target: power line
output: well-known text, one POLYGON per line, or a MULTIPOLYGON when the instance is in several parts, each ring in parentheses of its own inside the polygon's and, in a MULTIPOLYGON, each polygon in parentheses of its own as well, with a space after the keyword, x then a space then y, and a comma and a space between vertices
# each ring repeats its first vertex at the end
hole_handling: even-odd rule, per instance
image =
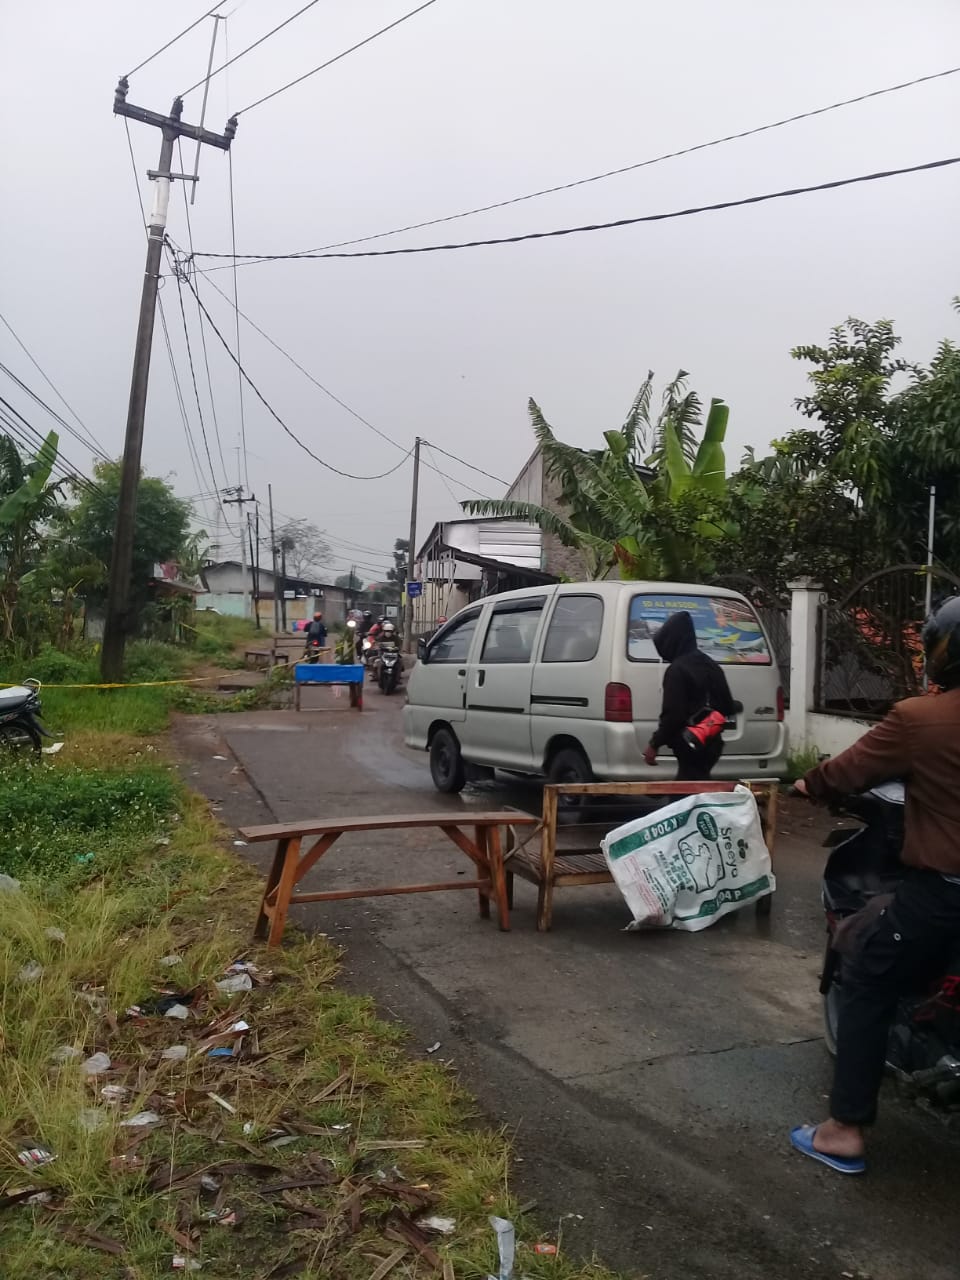
POLYGON ((499 484, 506 485, 508 482, 468 462, 456 455, 450 453, 431 441, 425 441, 433 451, 435 451, 494 481, 499 484))
POLYGON ((216 484, 216 474, 207 436, 200 399, 188 328, 181 281, 177 276, 178 297, 188 360, 202 438, 212 480, 216 484))
MULTIPOLYGON (((198 309, 198 325, 200 333, 202 352, 206 375, 207 387, 217 447, 225 483, 229 480, 223 450, 216 408, 206 340, 206 330, 202 323, 202 318, 198 309)), ((192 248, 193 243, 190 207, 186 191, 186 184, 184 181, 181 185, 185 211, 188 241, 192 248)), ((185 172, 183 163, 181 138, 177 138, 177 142, 181 171, 185 172)))
POLYGON ((128 79, 191 31, 208 17, 212 15, 220 4, 215 4, 195 21, 141 62, 125 75, 128 79))
MULTIPOLYGON (((409 447, 403 445, 362 415, 323 384, 243 311, 237 308, 237 314, 249 324, 255 331, 296 368, 316 387, 363 425, 367 427, 379 437, 408 456, 410 451, 409 447)), ((479 491, 449 475, 430 463, 422 463, 441 476, 480 496, 486 496, 479 491)), ((229 305, 233 306, 231 299, 213 280, 205 280, 229 305)), ((479 470, 463 460, 448 454, 453 459, 475 470, 479 470)))
MULTIPOLYGON (((0 361, 0 370, 5 374, 27 395, 40 407, 46 411, 61 427, 85 449, 90 449, 90 444, 58 413, 53 409, 34 391, 4 364, 0 361)), ((101 450, 94 450, 102 460, 109 460, 107 455, 101 450)))
MULTIPOLYGON (((201 478, 202 469, 192 436, 182 390, 180 383, 168 328, 162 296, 158 296, 157 301, 169 364, 177 402, 186 439, 188 452, 198 491, 204 490, 206 484, 201 478)), ((124 117, 124 123, 128 150, 142 224, 145 232, 147 227, 146 215, 141 192, 128 118, 124 117)), ((217 493, 217 505, 229 532, 233 532, 217 493)), ((216 491, 216 475, 211 471, 211 483, 216 491)))
MULTIPOLYGON (((636 216, 599 223, 471 241, 346 253, 336 252, 259 255, 240 255, 245 258, 260 261, 341 259, 410 255, 510 244, 612 229, 644 223, 653 223, 746 206, 910 174, 942 168, 960 163, 960 155, 926 163, 800 187, 662 213, 636 216)), ((205 258, 232 258, 233 254, 198 252, 195 256, 205 258)))
MULTIPOLYGON (((307 4, 254 42, 226 61, 210 74, 210 79, 219 74, 248 53, 263 43, 292 22, 316 4, 319 0, 308 0, 307 4)), ((207 77, 206 76, 179 95, 182 99, 202 85, 207 77)))
POLYGON ((433 4, 437 0, 426 0, 421 5, 382 28, 325 61, 316 67, 252 103, 233 114, 237 115, 250 111, 325 69, 395 28, 433 4))
MULTIPOLYGON (((46 436, 38 429, 4 397, 0 396, 0 413, 8 427, 28 449, 34 450, 45 441, 46 436)), ((58 445, 57 458, 53 468, 64 473, 63 478, 75 480, 79 486, 102 492, 101 487, 68 459, 60 450, 58 445)))
POLYGON ((86 434, 95 452, 99 452, 102 457, 106 458, 107 454, 96 438, 45 372, 6 318, 0 313, 0 319, 30 361, 47 384, 86 434))
POLYGON ((745 130, 726 135, 617 168, 449 215, 438 217, 358 238, 321 246, 307 252, 318 253, 370 242, 395 235, 439 225, 471 216, 511 206, 548 195, 573 189, 728 143, 757 135, 875 98, 957 74, 960 70, 958 66, 872 91, 745 130))
MULTIPOLYGON (((233 305, 235 316, 236 359, 238 374, 238 383, 240 434, 243 457, 243 471, 245 483, 249 489, 249 475, 245 423, 244 386, 242 374, 240 334, 240 320, 238 302, 238 282, 236 264, 236 258, 234 258, 233 273, 233 305)), ((236 231, 232 152, 228 156, 230 225, 232 251, 236 251, 236 231)), ((197 299, 199 306, 199 295, 197 299)))
MULTIPOLYGON (((459 502, 446 478, 444 478, 443 481, 444 486, 455 504, 459 502)), ((434 456, 431 448, 428 442, 423 442, 427 449, 431 452, 431 456, 434 456)))
POLYGON ((271 415, 289 437, 305 452, 323 467, 344 478, 367 481, 385 478, 398 470, 412 453, 412 449, 393 467, 381 473, 368 476, 357 475, 340 470, 317 455, 295 434, 271 406, 235 356, 201 300, 189 278, 187 283, 197 299, 204 317, 223 346, 237 366, 248 385, 271 415))

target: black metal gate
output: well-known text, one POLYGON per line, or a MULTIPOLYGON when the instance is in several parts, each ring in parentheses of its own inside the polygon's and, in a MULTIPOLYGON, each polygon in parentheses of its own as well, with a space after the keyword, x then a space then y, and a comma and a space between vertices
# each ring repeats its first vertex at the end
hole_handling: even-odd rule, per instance
MULTIPOLYGON (((925 615, 927 568, 921 564, 902 564, 874 573, 847 592, 837 603, 824 606, 820 611, 819 656, 814 706, 819 711, 868 719, 881 718, 896 701, 923 692, 923 660, 921 632, 925 615)), ((948 596, 960 593, 960 578, 945 569, 933 569, 932 598, 934 605, 948 596)))
POLYGON ((714 585, 736 591, 745 596, 752 604, 763 625, 771 644, 774 656, 779 669, 781 685, 784 691, 785 703, 789 706, 790 680, 790 602, 757 579, 745 574, 729 574, 714 578, 714 585))

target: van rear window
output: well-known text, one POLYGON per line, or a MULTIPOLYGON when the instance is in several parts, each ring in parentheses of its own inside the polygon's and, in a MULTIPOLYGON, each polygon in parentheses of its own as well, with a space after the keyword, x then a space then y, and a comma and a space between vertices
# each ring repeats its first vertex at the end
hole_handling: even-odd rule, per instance
POLYGON ((759 620, 750 605, 744 601, 719 597, 692 595, 635 595, 631 601, 628 626, 627 653, 630 661, 660 661, 652 637, 669 617, 686 610, 692 617, 699 648, 720 663, 733 664, 771 665, 771 657, 759 620))

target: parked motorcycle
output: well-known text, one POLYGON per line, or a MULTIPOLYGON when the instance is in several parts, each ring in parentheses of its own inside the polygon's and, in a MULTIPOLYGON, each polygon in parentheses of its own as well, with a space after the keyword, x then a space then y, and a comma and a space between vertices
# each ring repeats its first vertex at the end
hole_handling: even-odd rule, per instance
POLYGON ((40 682, 29 678, 22 685, 0 690, 0 751, 32 751, 39 754, 42 748, 42 738, 51 736, 39 719, 42 710, 40 698, 40 682))
POLYGON ((380 650, 378 661, 378 682, 381 692, 387 695, 393 694, 399 686, 400 676, 402 669, 402 661, 399 649, 395 644, 384 644, 380 650))
MULTIPOLYGON (((902 782, 881 785, 864 794, 847 797, 839 812, 861 820, 863 827, 834 830, 824 843, 831 849, 823 877, 822 896, 828 935, 820 988, 823 997, 825 1037, 829 1051, 835 1055, 838 1020, 842 994, 844 957, 835 945, 840 925, 879 895, 893 893, 904 872, 900 857, 903 842, 905 790, 902 782)), ((886 1069, 911 1096, 921 1097, 941 1110, 960 1110, 960 952, 949 957, 939 971, 928 974, 901 1000, 889 1035, 886 1069)))

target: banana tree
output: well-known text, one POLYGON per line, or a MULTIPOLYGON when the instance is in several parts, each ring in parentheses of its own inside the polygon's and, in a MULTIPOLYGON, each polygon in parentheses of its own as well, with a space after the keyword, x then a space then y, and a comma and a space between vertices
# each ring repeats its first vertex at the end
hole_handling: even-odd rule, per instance
POLYGON ((57 509, 60 484, 49 482, 57 456, 59 439, 56 432, 49 432, 34 459, 25 462, 10 436, 0 436, 0 639, 7 642, 13 639, 17 629, 17 604, 22 581, 37 553, 41 528, 53 515, 57 509))
POLYGON ((726 492, 723 444, 729 411, 722 401, 712 400, 702 440, 697 444, 697 431, 702 415, 700 398, 685 388, 686 373, 682 370, 665 390, 657 417, 651 415, 653 373, 647 375, 621 428, 604 432, 605 449, 584 450, 559 442, 534 400, 529 403, 531 421, 543 461, 544 475, 559 487, 559 502, 554 506, 511 500, 481 499, 462 504, 471 514, 527 520, 583 555, 586 577, 603 579, 617 567, 622 578, 643 579, 698 577, 713 570, 709 543, 731 529, 722 518, 726 492))

